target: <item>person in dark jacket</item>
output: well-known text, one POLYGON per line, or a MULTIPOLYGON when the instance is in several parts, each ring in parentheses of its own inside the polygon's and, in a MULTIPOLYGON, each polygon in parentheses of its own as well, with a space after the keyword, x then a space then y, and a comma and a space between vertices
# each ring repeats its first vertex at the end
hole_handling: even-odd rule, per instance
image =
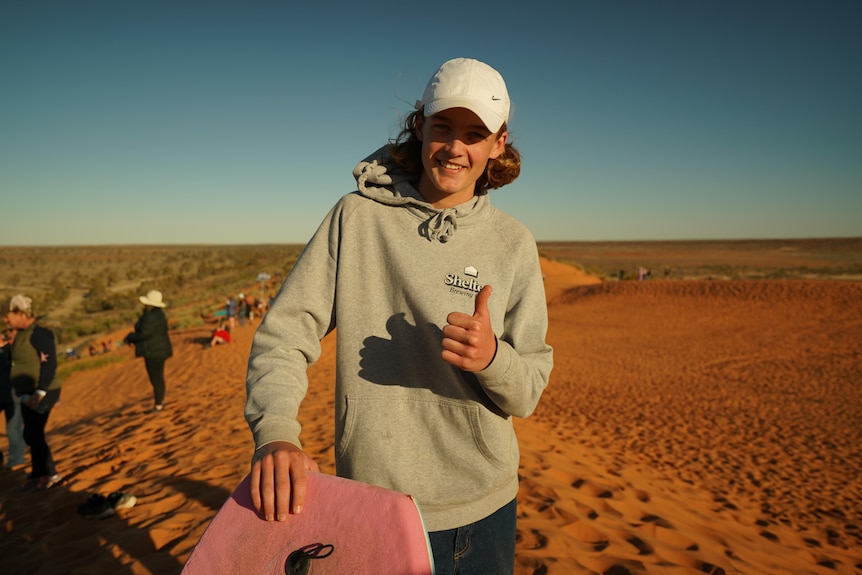
POLYGON ((50 413, 60 396, 61 382, 57 375, 56 341, 52 331, 38 324, 33 314, 31 298, 19 294, 12 297, 4 321, 10 329, 17 330, 11 351, 12 361, 10 379, 13 390, 19 399, 23 424, 23 437, 30 449, 32 469, 25 482, 24 489, 47 490, 60 482, 63 477, 56 472, 54 460, 46 439, 45 430, 50 413))
POLYGON ((0 334, 0 411, 4 412, 6 423, 6 433, 8 441, 8 458, 5 462, 5 466, 10 468, 25 464, 25 443, 23 435, 23 421, 21 410, 20 401, 11 384, 12 346, 16 330, 10 329, 0 334))
POLYGON ((172 356, 172 346, 168 333, 168 324, 166 316, 163 310, 166 306, 161 292, 157 290, 148 291, 147 296, 140 296, 139 300, 144 304, 144 311, 135 325, 135 330, 127 335, 124 341, 129 344, 134 345, 136 357, 143 357, 148 375, 153 388, 155 404, 152 411, 158 412, 163 410, 166 387, 164 373, 165 361, 172 356))

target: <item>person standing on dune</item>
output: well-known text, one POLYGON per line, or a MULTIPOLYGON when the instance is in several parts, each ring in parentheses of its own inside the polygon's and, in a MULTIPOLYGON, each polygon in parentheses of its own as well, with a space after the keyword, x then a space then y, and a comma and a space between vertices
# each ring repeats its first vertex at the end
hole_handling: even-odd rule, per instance
POLYGON ((172 345, 168 333, 168 322, 164 310, 166 306, 161 292, 157 290, 151 290, 144 296, 139 297, 140 302, 144 305, 144 309, 132 332, 125 337, 124 342, 135 346, 135 356, 144 358, 146 369, 153 389, 154 399, 154 406, 151 412, 159 412, 164 410, 164 400, 166 392, 166 386, 164 373, 166 360, 172 356, 172 345))
POLYGON ((49 489, 61 481, 62 477, 56 470, 51 450, 46 440, 45 429, 52 409, 59 400, 62 382, 57 376, 56 340, 52 331, 38 324, 33 314, 31 298, 20 294, 12 297, 4 320, 8 327, 17 331, 11 350, 12 362, 10 376, 11 385, 19 398, 24 428, 23 433, 25 443, 30 446, 31 470, 22 488, 40 490, 49 489))
POLYGON ((358 190, 343 197, 329 213, 296 262, 255 335, 248 366, 246 416, 256 442, 251 471, 251 500, 267 520, 287 520, 289 513, 300 513, 305 500, 306 472, 319 467, 301 448, 297 415, 308 385, 306 369, 321 355, 320 339, 337 328, 337 354, 335 456, 338 475, 410 494, 417 500, 427 526, 437 574, 511 574, 514 569, 519 453, 512 418, 530 416, 545 389, 553 363, 551 347, 546 343, 547 309, 536 241, 524 225, 491 205, 488 191, 510 183, 520 174, 520 155, 508 139, 509 95, 500 73, 481 61, 458 57, 443 64, 428 82, 422 99, 408 116, 397 140, 375 151, 354 169, 358 190))

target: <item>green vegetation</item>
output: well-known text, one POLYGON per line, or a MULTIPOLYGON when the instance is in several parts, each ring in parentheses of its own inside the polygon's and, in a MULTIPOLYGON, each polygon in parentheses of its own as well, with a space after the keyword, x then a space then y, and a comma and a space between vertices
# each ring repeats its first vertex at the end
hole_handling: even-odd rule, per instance
POLYGON ((275 292, 301 252, 302 245, 253 245, 249 246, 84 246, 62 247, 5 247, 0 254, 0 301, 7 302, 13 294, 22 293, 34 298, 34 310, 42 321, 54 329, 63 347, 83 348, 95 337, 133 324, 139 315, 141 307, 137 297, 153 289, 161 290, 169 306, 168 316, 174 329, 203 325, 223 303, 226 296, 243 292, 255 298, 266 298, 275 292), (256 281, 261 272, 272 277, 266 282, 256 281))
POLYGON ((62 379, 74 373, 98 368, 123 361, 123 357, 119 355, 112 355, 102 355, 91 358, 85 358, 71 362, 62 362, 58 369, 58 374, 62 379))

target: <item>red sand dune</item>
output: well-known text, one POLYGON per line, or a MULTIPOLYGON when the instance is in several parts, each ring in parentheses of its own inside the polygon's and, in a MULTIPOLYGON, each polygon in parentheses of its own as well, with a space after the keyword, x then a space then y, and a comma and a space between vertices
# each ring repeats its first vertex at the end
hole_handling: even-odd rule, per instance
MULTIPOLYGON (((862 283, 817 281, 708 282, 647 281, 603 284, 571 267, 546 261, 544 267, 551 319, 549 341, 555 348, 556 365, 550 385, 533 417, 516 422, 522 449, 517 573, 678 575, 712 573, 759 575, 862 574, 862 462, 858 456, 862 437, 862 283)), ((151 394, 143 365, 127 347, 114 352, 122 361, 94 370, 72 374, 64 384, 64 400, 52 415, 48 436, 65 483, 44 493, 17 493, 25 469, 0 473, 0 549, 5 573, 50 574, 177 574, 212 516, 247 471, 253 443, 242 416, 245 366, 254 327, 237 328, 233 345, 202 349, 209 328, 174 332, 175 358, 168 362, 168 411, 150 415, 151 394), (105 520, 82 520, 74 511, 90 494, 129 490, 138 497, 138 505, 105 520)), ((325 471, 333 472, 332 420, 333 340, 326 339, 324 357, 311 371, 312 390, 302 409, 305 445, 325 471)))

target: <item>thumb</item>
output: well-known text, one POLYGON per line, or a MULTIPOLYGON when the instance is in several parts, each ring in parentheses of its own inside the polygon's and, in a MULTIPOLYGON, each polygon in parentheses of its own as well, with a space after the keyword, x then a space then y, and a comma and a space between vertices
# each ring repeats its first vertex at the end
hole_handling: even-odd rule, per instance
POLYGON ((485 285, 475 298, 475 307, 473 317, 485 316, 485 317, 489 316, 488 301, 493 290, 492 286, 489 285, 485 285))

